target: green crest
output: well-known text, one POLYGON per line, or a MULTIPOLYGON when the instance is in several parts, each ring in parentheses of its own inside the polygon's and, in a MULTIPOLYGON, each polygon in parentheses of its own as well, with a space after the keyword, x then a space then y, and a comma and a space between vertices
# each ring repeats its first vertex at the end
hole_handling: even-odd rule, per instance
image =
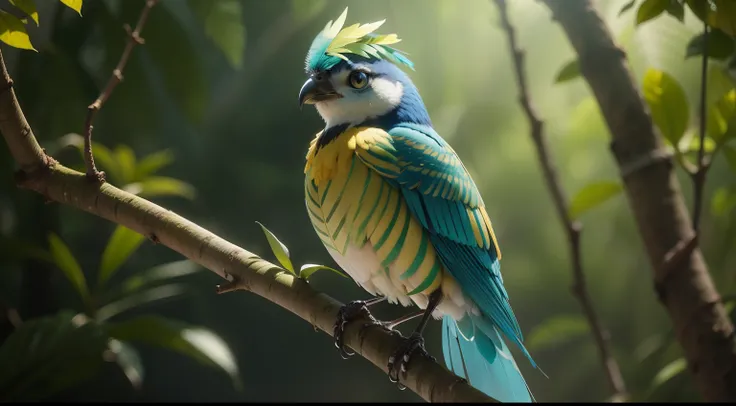
POLYGON ((357 55, 365 58, 386 59, 398 65, 405 65, 414 70, 413 63, 400 52, 391 46, 401 41, 396 34, 379 35, 374 33, 386 20, 365 24, 356 24, 343 28, 346 19, 348 8, 346 8, 336 21, 329 21, 325 27, 314 40, 309 50, 306 63, 308 71, 315 70, 327 70, 338 64, 342 60, 348 61, 347 53, 357 55))

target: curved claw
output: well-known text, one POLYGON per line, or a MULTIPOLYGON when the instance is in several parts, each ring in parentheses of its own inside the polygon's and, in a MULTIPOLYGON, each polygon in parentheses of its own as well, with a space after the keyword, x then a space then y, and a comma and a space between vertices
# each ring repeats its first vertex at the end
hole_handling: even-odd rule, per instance
POLYGON ((407 366, 411 358, 415 351, 419 351, 423 355, 427 356, 430 358, 435 359, 426 350, 424 346, 424 340, 420 333, 415 332, 409 337, 405 341, 389 359, 388 364, 388 373, 390 382, 398 384, 399 390, 404 390, 407 388, 399 382, 401 374, 405 375, 407 371, 407 366))
POLYGON ((334 343, 340 354, 343 359, 347 359, 356 353, 350 350, 345 346, 344 339, 345 328, 348 323, 357 318, 360 317, 364 311, 370 315, 365 301, 356 300, 348 303, 342 306, 339 310, 333 333, 334 343))

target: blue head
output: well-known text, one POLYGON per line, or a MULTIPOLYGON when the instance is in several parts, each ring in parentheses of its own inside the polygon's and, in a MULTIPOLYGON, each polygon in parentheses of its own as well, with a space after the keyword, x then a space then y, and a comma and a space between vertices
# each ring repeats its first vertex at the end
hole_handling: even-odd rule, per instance
POLYGON ((413 64, 400 52, 389 46, 399 41, 395 34, 383 35, 372 34, 384 21, 363 25, 358 24, 342 29, 346 15, 347 8, 334 24, 329 23, 313 42, 307 57, 306 71, 309 76, 298 95, 300 105, 313 103, 326 123, 326 129, 342 126, 372 125, 387 128, 399 123, 431 124, 423 102, 416 88, 408 77, 397 65, 403 65, 413 68, 413 64))

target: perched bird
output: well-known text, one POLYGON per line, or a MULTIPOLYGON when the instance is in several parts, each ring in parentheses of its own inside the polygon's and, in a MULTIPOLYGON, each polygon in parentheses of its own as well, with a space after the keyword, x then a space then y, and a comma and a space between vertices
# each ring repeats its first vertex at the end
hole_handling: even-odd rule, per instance
POLYGON ((386 300, 408 306, 413 303, 424 311, 382 325, 390 329, 415 317, 423 316, 415 331, 389 360, 389 377, 396 383, 415 350, 426 354, 422 333, 431 316, 442 321, 443 354, 447 367, 478 389, 501 401, 530 402, 532 396, 502 336, 517 345, 535 367, 534 362, 522 343, 522 333, 510 305, 500 270, 501 253, 482 198, 473 180, 454 150, 434 129, 418 90, 399 66, 413 68, 413 63, 392 45, 400 41, 396 34, 378 35, 374 33, 385 21, 343 28, 347 14, 347 8, 335 22, 330 21, 314 40, 306 58, 306 72, 309 77, 299 92, 299 104, 314 104, 327 125, 311 142, 306 158, 305 175, 305 198, 308 214, 315 231, 334 260, 358 284, 377 298, 347 303, 341 310, 335 326, 335 343, 345 356, 350 355, 343 347, 342 336, 345 325, 373 304, 386 300))

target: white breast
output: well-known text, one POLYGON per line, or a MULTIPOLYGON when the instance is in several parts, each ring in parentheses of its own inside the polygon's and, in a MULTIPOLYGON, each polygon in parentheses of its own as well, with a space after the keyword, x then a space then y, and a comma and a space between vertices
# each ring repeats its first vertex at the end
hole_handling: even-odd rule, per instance
POLYGON ((364 289, 373 295, 380 296, 386 296, 390 303, 400 303, 404 306, 408 306, 412 303, 411 299, 395 287, 386 274, 371 244, 368 241, 362 248, 358 248, 354 245, 350 244, 344 255, 326 246, 328 251, 338 265, 349 274, 349 276, 364 289))

